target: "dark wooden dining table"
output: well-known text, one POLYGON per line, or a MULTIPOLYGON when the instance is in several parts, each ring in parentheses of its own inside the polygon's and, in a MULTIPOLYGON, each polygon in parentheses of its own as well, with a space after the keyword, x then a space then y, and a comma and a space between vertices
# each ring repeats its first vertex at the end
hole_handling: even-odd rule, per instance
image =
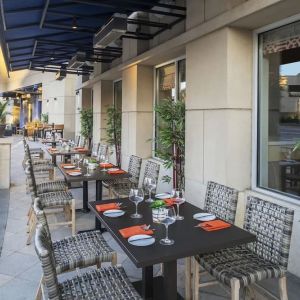
POLYGON ((52 148, 56 148, 57 144, 59 144, 68 141, 64 139, 55 140, 57 139, 54 140, 52 139, 43 139, 39 141, 43 144, 48 144, 52 146, 52 148))
POLYGON ((65 180, 69 184, 76 182, 82 182, 83 192, 83 198, 82 196, 83 203, 83 207, 80 211, 85 213, 90 211, 88 204, 88 181, 96 181, 96 198, 98 201, 102 201, 102 182, 106 180, 116 180, 125 178, 129 178, 131 176, 127 172, 123 174, 110 174, 102 168, 98 167, 93 170, 89 170, 89 174, 92 176, 84 176, 87 172, 87 168, 84 166, 80 166, 82 175, 78 176, 74 176, 68 175, 67 171, 72 171, 72 169, 65 169, 62 163, 56 165, 63 175, 65 180))
POLYGON ((180 214, 184 216, 184 220, 176 222, 169 226, 169 237, 175 240, 174 244, 170 246, 160 245, 159 240, 165 237, 165 226, 153 223, 152 216, 152 211, 148 203, 143 202, 139 204, 139 211, 144 217, 140 219, 133 219, 129 216, 134 212, 135 208, 134 204, 127 199, 112 199, 104 203, 115 202, 121 202, 126 212, 122 217, 116 218, 109 218, 100 213, 96 209, 96 205, 102 203, 98 201, 88 203, 95 216, 113 237, 137 268, 142 268, 142 280, 133 284, 144 299, 162 299, 166 300, 183 299, 177 292, 177 260, 179 259, 216 251, 221 249, 235 246, 255 241, 255 236, 248 232, 235 226, 225 229, 211 232, 207 232, 200 228, 194 227, 200 222, 192 218, 195 213, 204 212, 201 209, 187 202, 181 205, 180 210, 180 214), (154 236, 156 240, 154 244, 144 247, 134 246, 128 243, 127 239, 123 238, 119 232, 120 229, 135 225, 144 225, 142 224, 150 225, 155 229, 154 236), (163 263, 163 276, 153 277, 153 265, 163 263))
POLYGON ((76 155, 89 155, 90 153, 90 152, 87 148, 85 151, 81 151, 73 149, 69 150, 71 151, 66 151, 59 149, 53 151, 51 148, 46 148, 47 153, 51 156, 52 160, 52 162, 56 167, 57 165, 57 159, 56 161, 57 156, 61 156, 70 158, 71 156, 76 155))

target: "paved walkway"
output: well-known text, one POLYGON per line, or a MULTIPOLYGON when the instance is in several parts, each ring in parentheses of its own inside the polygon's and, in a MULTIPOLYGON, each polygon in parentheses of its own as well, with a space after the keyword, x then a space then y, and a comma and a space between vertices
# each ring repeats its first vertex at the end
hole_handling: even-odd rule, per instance
MULTIPOLYGON (((12 162, 12 186, 10 192, 10 199, 8 217, 3 247, 0 259, 0 300, 33 300, 39 280, 41 276, 41 269, 40 264, 36 256, 33 245, 26 246, 26 232, 27 212, 30 205, 30 196, 25 193, 25 175, 21 164, 23 157, 23 147, 21 139, 15 136, 15 141, 12 148, 12 157, 14 158, 12 162)), ((104 235, 108 242, 118 253, 118 263, 122 264, 131 280, 134 281, 141 278, 141 270, 136 268, 107 232, 104 235)), ((201 299, 208 300, 214 300, 229 299, 229 293, 219 286, 215 286, 206 288, 201 291, 201 299)), ((94 218, 92 214, 77 214, 76 221, 77 230, 91 229, 94 225, 94 218)), ((300 280, 294 276, 289 275, 288 286, 290 300, 299 300, 300 280)), ((51 231, 52 239, 58 239, 71 234, 70 227, 61 227, 51 231)), ((181 260, 178 265, 178 282, 180 294, 184 293, 184 267, 181 260)), ((76 201, 76 205, 79 209, 82 204, 82 189, 73 189, 72 192, 76 201)), ((277 282, 273 280, 264 283, 270 291, 277 292, 277 282)), ((95 185, 89 184, 89 198, 91 201, 95 200, 95 185)), ((60 276, 61 279, 73 275, 69 274, 60 276)), ((154 271, 158 272, 159 268, 157 266, 154 271)), ((266 299, 260 295, 258 299, 266 299)))

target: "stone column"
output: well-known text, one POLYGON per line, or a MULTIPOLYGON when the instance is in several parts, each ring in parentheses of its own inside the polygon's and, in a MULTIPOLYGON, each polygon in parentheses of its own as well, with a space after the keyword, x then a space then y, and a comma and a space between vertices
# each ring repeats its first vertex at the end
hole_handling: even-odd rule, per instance
POLYGON ((211 180, 242 190, 249 188, 251 183, 251 113, 252 91, 252 37, 251 32, 237 29, 224 28, 187 45, 186 51, 187 67, 186 134, 186 187, 188 200, 199 206, 203 205, 205 188, 207 181, 211 180))
POLYGON ((122 78, 122 163, 126 169, 130 155, 134 154, 143 158, 147 158, 151 157, 152 151, 152 143, 148 140, 152 138, 153 126, 153 68, 148 66, 135 65, 123 71, 122 78))

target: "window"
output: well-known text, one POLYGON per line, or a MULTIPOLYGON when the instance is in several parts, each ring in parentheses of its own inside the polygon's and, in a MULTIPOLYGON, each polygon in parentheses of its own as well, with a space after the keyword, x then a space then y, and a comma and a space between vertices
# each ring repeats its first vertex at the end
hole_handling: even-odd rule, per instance
MULTIPOLYGON (((155 105, 156 105, 167 99, 171 99, 174 101, 179 101, 177 100, 185 101, 186 82, 185 59, 181 59, 167 64, 160 67, 156 68, 155 72, 156 78, 156 84, 155 105)), ((155 138, 159 137, 159 128, 163 126, 162 122, 156 114, 155 117, 155 138)), ((157 141, 154 146, 155 152, 159 150, 159 146, 157 141)))
POLYGON ((258 104, 258 166, 257 186, 281 193, 298 197, 300 196, 300 150, 294 150, 295 146, 300 139, 300 22, 296 22, 259 35, 259 75, 258 104))
POLYGON ((114 89, 113 87, 114 95, 114 105, 118 110, 122 111, 122 80, 119 80, 114 82, 114 89))

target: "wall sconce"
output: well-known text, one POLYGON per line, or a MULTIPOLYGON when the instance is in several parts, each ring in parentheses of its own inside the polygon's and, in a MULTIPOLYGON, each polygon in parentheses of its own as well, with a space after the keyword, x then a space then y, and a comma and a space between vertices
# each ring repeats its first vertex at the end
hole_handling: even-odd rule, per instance
POLYGON ((54 97, 54 101, 58 100, 56 99, 58 98, 54 97))
POLYGON ((46 102, 49 103, 49 99, 47 99, 46 102))

